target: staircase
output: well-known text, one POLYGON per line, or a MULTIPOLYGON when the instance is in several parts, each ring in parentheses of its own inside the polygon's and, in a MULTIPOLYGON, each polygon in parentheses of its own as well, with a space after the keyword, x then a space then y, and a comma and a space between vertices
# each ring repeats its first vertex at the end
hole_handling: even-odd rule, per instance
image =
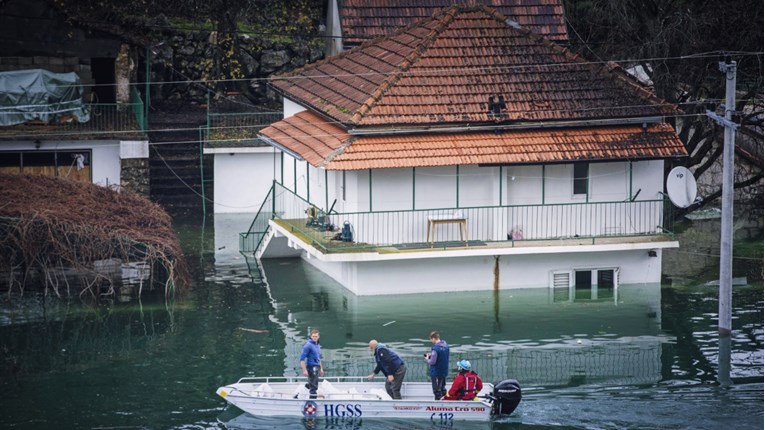
POLYGON ((258 259, 262 255, 263 246, 270 238, 269 234, 273 235, 269 225, 269 220, 273 218, 273 211, 274 188, 273 184, 252 222, 247 232, 240 233, 240 238, 239 249, 241 254, 250 255, 258 259))
POLYGON ((204 194, 208 201, 212 200, 213 159, 212 155, 204 156, 204 178, 201 178, 200 163, 200 134, 199 127, 206 125, 206 112, 201 108, 184 112, 152 112, 149 117, 150 163, 151 199, 159 204, 172 214, 189 213, 199 213, 202 209, 202 187, 204 183, 204 194))

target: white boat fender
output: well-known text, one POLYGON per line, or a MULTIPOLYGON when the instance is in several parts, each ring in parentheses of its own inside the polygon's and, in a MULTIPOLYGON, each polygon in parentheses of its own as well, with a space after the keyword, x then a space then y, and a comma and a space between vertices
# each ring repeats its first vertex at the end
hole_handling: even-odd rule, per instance
POLYGON ((303 399, 308 398, 309 394, 309 391, 305 384, 299 384, 296 388, 294 392, 294 397, 292 397, 298 399, 296 398, 303 399))
POLYGON ((274 396, 274 392, 271 386, 266 383, 262 383, 252 391, 251 395, 254 397, 270 398, 274 396))
POLYGON ((382 400, 392 400, 392 398, 384 389, 378 388, 374 388, 369 390, 370 394, 376 395, 382 400))
POLYGON ((317 394, 327 396, 334 394, 339 394, 342 392, 335 387, 327 380, 324 380, 320 382, 318 389, 317 394))

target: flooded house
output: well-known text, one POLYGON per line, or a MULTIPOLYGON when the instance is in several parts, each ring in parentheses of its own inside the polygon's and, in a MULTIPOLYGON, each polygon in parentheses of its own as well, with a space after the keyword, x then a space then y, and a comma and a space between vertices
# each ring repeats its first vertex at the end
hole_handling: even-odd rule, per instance
POLYGON ((274 177, 248 184, 241 194, 250 198, 250 190, 267 189, 267 195, 248 231, 240 236, 240 251, 260 257, 301 257, 358 295, 538 287, 559 289, 573 294, 582 288, 597 297, 598 288, 613 288, 621 283, 655 283, 660 281, 662 249, 679 246, 671 235, 671 209, 664 193, 665 170, 688 153, 670 123, 677 107, 659 99, 615 64, 590 62, 486 6, 454 6, 396 32, 272 80, 270 85, 284 97, 284 119, 262 130, 259 137, 272 148, 270 167, 274 177))
POLYGON ((145 133, 145 107, 135 86, 136 64, 134 51, 137 42, 118 34, 117 28, 90 22, 82 23, 65 8, 60 9, 50 2, 41 0, 29 1, 10 0, 0 3, 0 26, 13 41, 0 46, 0 173, 26 173, 60 177, 108 186, 124 186, 145 195, 149 193, 148 139, 145 133))
POLYGON ((654 384, 662 380, 662 351, 668 339, 662 330, 661 290, 649 284, 631 286, 595 298, 584 292, 570 298, 541 288, 519 290, 459 292, 435 295, 431 294, 357 296, 311 267, 294 262, 268 260, 263 263, 270 278, 263 284, 273 308, 272 321, 284 336, 284 375, 301 375, 299 363, 293 358, 299 356, 310 329, 320 329, 322 338, 322 354, 326 363, 332 363, 336 373, 346 375, 367 375, 374 364, 366 349, 367 340, 374 338, 391 345, 407 362, 407 379, 428 380, 429 369, 421 354, 429 350, 428 327, 449 328, 441 334, 451 347, 451 363, 468 358, 486 380, 495 381, 512 376, 528 386, 573 386, 596 383, 617 385, 630 384, 654 384))

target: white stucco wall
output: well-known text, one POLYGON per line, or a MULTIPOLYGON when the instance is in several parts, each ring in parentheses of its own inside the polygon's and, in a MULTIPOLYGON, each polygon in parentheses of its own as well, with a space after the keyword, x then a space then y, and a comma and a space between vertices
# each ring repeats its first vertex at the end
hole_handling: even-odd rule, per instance
MULTIPOLYGON (((365 262, 330 262, 311 257, 303 252, 303 259, 331 277, 356 295, 404 294, 433 292, 490 290, 494 288, 495 256, 466 256, 450 258, 434 258, 365 262)), ((606 269, 618 269, 619 284, 659 283, 661 274, 661 249, 657 250, 658 257, 650 257, 645 249, 601 252, 565 252, 499 256, 499 289, 528 288, 548 288, 552 272, 606 269)))
POLYGON ((589 166, 589 187, 590 195, 589 202, 616 201, 621 201, 629 198, 629 163, 623 162, 616 162, 612 163, 591 163, 589 166))
POLYGON ((457 189, 456 168, 452 166, 450 167, 435 167, 417 168, 415 174, 416 205, 417 209, 447 208, 456 207, 457 189))
POLYGON ((499 167, 493 167, 465 166, 460 166, 459 173, 459 201, 460 207, 470 207, 495 206, 499 204, 499 167))
POLYGON ((413 201, 412 197, 413 189, 413 178, 412 169, 380 169, 373 171, 372 176, 373 189, 372 190, 372 208, 376 211, 399 210, 413 210, 413 201))
POLYGON ((504 175, 507 179, 506 196, 503 200, 503 204, 516 204, 520 205, 537 204, 541 204, 543 199, 543 170, 542 166, 509 166, 504 169, 504 175))
POLYGON ((632 195, 634 196, 638 190, 642 190, 636 199, 637 201, 644 200, 662 199, 661 193, 664 189, 664 160, 652 160, 647 161, 634 162, 632 168, 632 175, 633 179, 632 186, 632 195))
POLYGON ((542 204, 544 199, 544 204, 587 202, 610 202, 627 200, 640 190, 637 200, 650 200, 660 198, 659 192, 663 190, 663 160, 633 161, 630 179, 630 162, 589 163, 588 195, 573 195, 573 164, 538 166, 510 166, 505 168, 507 181, 507 200, 502 203, 511 205, 542 204))
MULTIPOLYGON (((92 162, 91 166, 93 183, 101 185, 118 185, 121 183, 120 178, 120 147, 119 142, 111 141, 102 141, 100 145, 95 143, 91 146, 92 152, 92 162)), ((61 146, 62 150, 64 145, 61 146)))
POLYGON ((283 98, 283 114, 284 118, 290 117, 298 113, 306 110, 306 108, 299 104, 294 102, 287 98, 283 98))
POLYGON ((261 148, 254 148, 238 149, 239 152, 216 152, 214 158, 214 213, 256 213, 260 207, 270 188, 274 178, 281 178, 281 168, 280 153, 269 146, 261 148))

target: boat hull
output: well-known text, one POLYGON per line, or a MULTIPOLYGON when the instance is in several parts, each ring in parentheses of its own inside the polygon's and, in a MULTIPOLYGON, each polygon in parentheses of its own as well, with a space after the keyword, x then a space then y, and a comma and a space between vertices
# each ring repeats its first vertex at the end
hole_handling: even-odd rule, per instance
MULTIPOLYGON (((301 398, 305 395, 298 394, 298 398, 293 398, 296 387, 300 386, 298 380, 287 382, 253 382, 241 380, 239 382, 218 388, 217 393, 229 403, 254 416, 278 416, 312 418, 391 418, 422 419, 445 423, 455 421, 487 421, 491 418, 492 404, 484 398, 474 401, 442 401, 433 399, 430 383, 403 383, 401 400, 383 399, 374 394, 384 390, 384 383, 356 382, 334 382, 335 393, 319 393, 319 399, 301 398)), ((491 392, 492 384, 485 384, 484 392, 491 392)))

